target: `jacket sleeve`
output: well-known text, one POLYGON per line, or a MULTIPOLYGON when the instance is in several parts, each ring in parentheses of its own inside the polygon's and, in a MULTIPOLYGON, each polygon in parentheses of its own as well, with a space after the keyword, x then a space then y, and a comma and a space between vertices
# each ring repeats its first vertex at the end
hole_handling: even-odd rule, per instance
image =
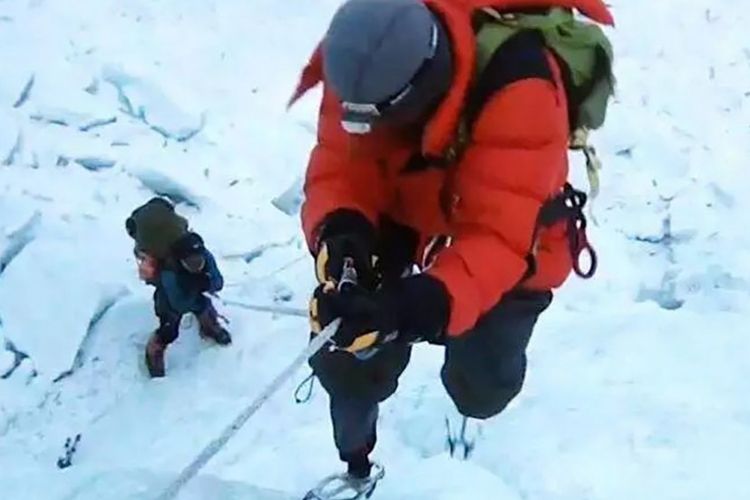
POLYGON ((375 133, 360 137, 348 135, 341 127, 341 108, 336 97, 328 90, 324 90, 319 117, 317 142, 311 153, 304 185, 305 200, 302 207, 302 224, 308 246, 314 254, 317 244, 318 232, 328 216, 336 211, 346 211, 362 214, 374 227, 385 203, 384 182, 377 164, 377 156, 372 153, 378 139, 375 133))
POLYGON ((212 253, 205 249, 206 270, 209 280, 209 285, 208 292, 213 293, 221 291, 224 285, 224 280, 223 276, 219 270, 215 259, 212 253))
POLYGON ((543 202, 558 188, 561 171, 567 173, 567 151, 568 131, 566 102, 553 82, 542 78, 527 78, 512 83, 496 93, 487 101, 475 123, 471 142, 459 164, 454 178, 451 229, 453 244, 442 252, 428 272, 445 284, 450 297, 451 311, 448 327, 448 335, 458 335, 473 327, 480 316, 491 309, 503 295, 519 282, 527 268, 526 257, 530 252, 539 210, 543 202))
POLYGON ((196 302, 201 294, 197 292, 184 284, 177 272, 166 270, 160 273, 159 281, 171 308, 177 313, 184 314, 194 309, 196 302))

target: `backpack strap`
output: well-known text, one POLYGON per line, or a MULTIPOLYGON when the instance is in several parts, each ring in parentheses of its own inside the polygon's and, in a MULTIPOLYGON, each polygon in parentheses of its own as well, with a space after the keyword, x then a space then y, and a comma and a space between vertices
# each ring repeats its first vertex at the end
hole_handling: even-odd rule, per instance
MULTIPOLYGON (((493 95, 515 82, 526 79, 538 78, 554 82, 553 72, 549 66, 544 48, 544 40, 540 33, 533 31, 522 31, 508 32, 504 31, 497 36, 509 35, 506 41, 490 55, 479 75, 475 85, 470 93, 465 107, 464 116, 468 131, 472 129, 483 107, 493 95)), ((487 34, 487 39, 483 40, 489 48, 498 41, 491 39, 495 33, 482 31, 478 40, 480 48, 483 44, 482 34, 487 34)))
POLYGON ((446 156, 442 159, 442 163, 453 164, 462 156, 470 141, 474 125, 486 103, 497 93, 513 83, 526 79, 537 78, 547 80, 554 84, 555 80, 545 53, 544 39, 539 32, 531 30, 504 29, 496 30, 480 30, 477 41, 478 53, 477 74, 474 85, 467 96, 465 106, 453 144, 447 150, 446 156))

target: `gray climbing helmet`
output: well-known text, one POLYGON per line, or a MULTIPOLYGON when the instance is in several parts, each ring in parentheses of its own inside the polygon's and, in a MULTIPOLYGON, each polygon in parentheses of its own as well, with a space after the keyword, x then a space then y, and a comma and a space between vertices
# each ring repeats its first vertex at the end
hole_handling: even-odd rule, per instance
POLYGON ((376 122, 411 123, 427 115, 449 89, 452 78, 453 64, 448 34, 438 17, 419 0, 347 0, 334 15, 322 45, 325 78, 340 100, 344 111, 342 126, 350 133, 368 133, 376 122))

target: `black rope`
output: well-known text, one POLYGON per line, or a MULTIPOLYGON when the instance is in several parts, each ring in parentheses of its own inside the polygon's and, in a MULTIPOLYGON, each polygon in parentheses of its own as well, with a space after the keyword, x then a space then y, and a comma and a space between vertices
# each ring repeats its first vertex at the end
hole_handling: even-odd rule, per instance
POLYGON ((587 222, 583 209, 587 201, 587 195, 583 192, 575 189, 569 184, 565 184, 563 195, 565 198, 565 203, 569 213, 567 231, 574 272, 580 277, 584 279, 589 279, 595 274, 598 264, 598 260, 596 252, 590 244, 586 233, 587 227, 587 222), (581 257, 584 253, 588 255, 590 263, 588 269, 584 271, 581 262, 581 257))
POLYGON ((598 264, 597 254, 589 242, 587 236, 587 221, 583 210, 588 198, 585 192, 576 189, 566 182, 562 193, 544 204, 539 214, 538 224, 543 227, 549 227, 563 220, 568 221, 566 230, 574 273, 584 279, 589 279, 595 274, 598 264), (588 269, 583 270, 581 256, 587 254, 590 262, 588 269))
POLYGON ((302 381, 297 387, 294 393, 295 402, 298 404, 303 404, 309 402, 312 397, 314 385, 315 375, 316 374, 312 373, 302 381), (307 385, 307 391, 304 397, 300 397, 305 385, 307 385))

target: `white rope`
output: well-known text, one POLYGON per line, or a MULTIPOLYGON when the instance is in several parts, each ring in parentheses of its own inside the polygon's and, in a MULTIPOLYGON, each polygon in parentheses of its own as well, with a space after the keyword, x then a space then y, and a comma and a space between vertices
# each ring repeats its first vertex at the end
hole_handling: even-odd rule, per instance
POLYGON ((236 433, 293 374, 302 365, 328 342, 337 330, 340 323, 340 318, 330 324, 318 335, 308 345, 265 389, 218 437, 209 443, 179 475, 156 499, 161 500, 167 500, 174 499, 185 484, 190 481, 209 460, 224 447, 224 446, 236 433))
POLYGON ((233 306, 256 311, 279 314, 288 316, 307 317, 309 316, 308 311, 304 309, 286 306, 268 305, 259 305, 246 303, 224 299, 220 299, 224 305, 233 306))

